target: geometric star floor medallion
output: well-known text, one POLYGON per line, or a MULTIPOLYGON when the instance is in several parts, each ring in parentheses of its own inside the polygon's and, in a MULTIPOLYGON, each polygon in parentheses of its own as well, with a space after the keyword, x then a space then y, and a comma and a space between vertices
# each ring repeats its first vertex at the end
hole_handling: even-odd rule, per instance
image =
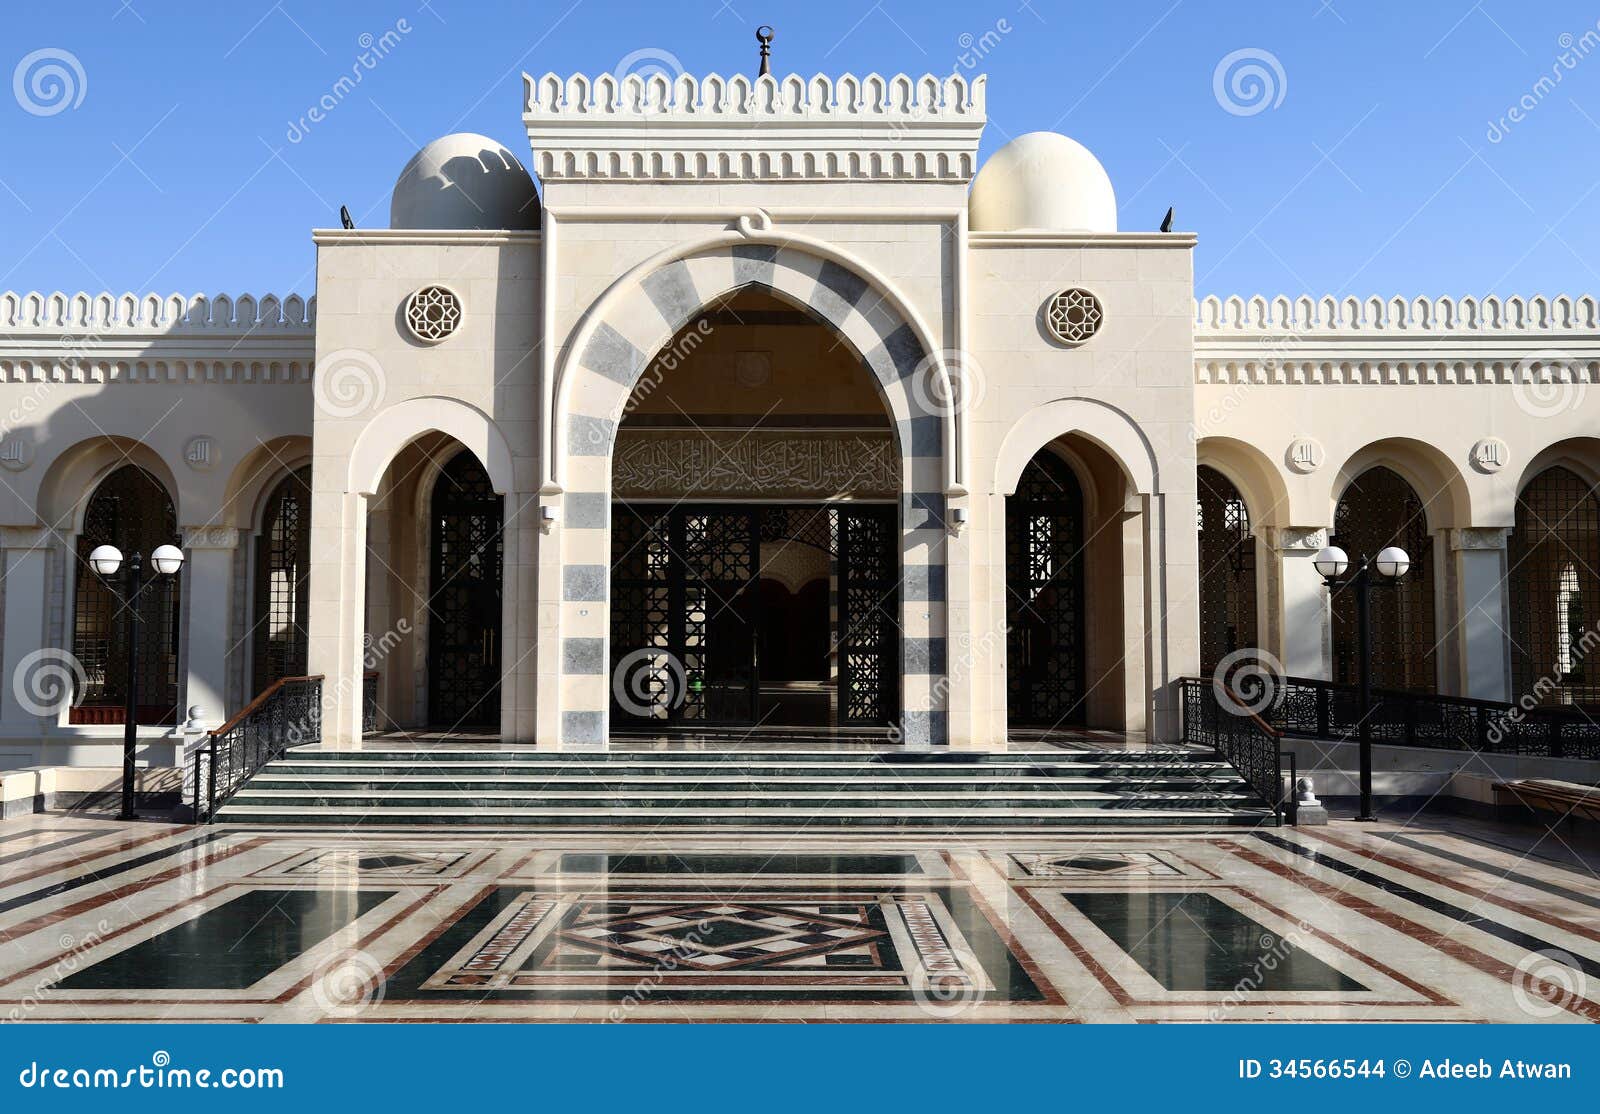
POLYGON ((422 981, 419 990, 519 991, 629 993, 647 979, 651 994, 828 991, 900 996, 932 990, 944 998, 959 993, 982 995, 995 986, 936 893, 845 894, 691 898, 651 894, 603 896, 525 892, 515 894, 472 938, 422 981))

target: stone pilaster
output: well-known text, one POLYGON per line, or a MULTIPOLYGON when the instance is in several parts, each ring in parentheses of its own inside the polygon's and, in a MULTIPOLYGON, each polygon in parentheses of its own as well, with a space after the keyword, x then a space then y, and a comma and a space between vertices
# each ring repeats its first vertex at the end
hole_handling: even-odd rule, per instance
POLYGON ((184 526, 181 531, 185 560, 181 575, 181 589, 186 597, 184 612, 187 673, 179 719, 187 719, 187 708, 199 706, 198 723, 213 728, 224 722, 231 710, 227 706, 227 662, 236 649, 228 621, 232 609, 234 558, 240 539, 240 530, 223 525, 184 526))
MULTIPOLYGON (((2 526, 0 530, 0 556, 4 569, 4 622, 3 671, 0 675, 0 720, 7 736, 37 734, 40 728, 39 716, 19 701, 19 694, 28 691, 18 683, 17 669, 44 647, 49 555, 52 546, 51 533, 47 528, 30 526, 2 526)), ((70 699, 70 693, 64 693, 64 699, 70 699)))
POLYGON ((1328 529, 1318 526, 1269 526, 1261 528, 1268 563, 1266 616, 1262 632, 1263 648, 1277 657, 1287 675, 1317 679, 1331 678, 1331 628, 1327 589, 1313 564, 1316 553, 1328 544, 1328 529))
POLYGON ((1448 554, 1459 590, 1460 618, 1452 621, 1459 631, 1460 692, 1474 698, 1502 701, 1511 700, 1507 583, 1507 541, 1510 531, 1502 527, 1472 527, 1447 530, 1448 554))

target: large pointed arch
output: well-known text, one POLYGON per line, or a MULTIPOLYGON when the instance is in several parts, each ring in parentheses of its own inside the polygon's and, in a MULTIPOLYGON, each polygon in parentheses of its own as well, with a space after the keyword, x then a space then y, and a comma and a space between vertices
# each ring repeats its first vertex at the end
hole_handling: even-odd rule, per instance
POLYGON ((609 732, 610 685, 604 670, 609 645, 608 604, 611 539, 612 458, 618 425, 634 389, 658 355, 706 309, 743 289, 759 288, 808 310, 852 348, 875 383, 894 427, 899 453, 901 506, 899 518, 901 671, 898 729, 907 744, 946 743, 945 497, 953 490, 957 438, 953 408, 938 403, 951 398, 946 367, 925 325, 882 277, 828 245, 801 237, 776 237, 763 233, 723 237, 658 255, 613 285, 580 324, 557 375, 552 426, 552 479, 564 494, 561 534, 561 669, 559 734, 564 746, 603 743, 609 732))

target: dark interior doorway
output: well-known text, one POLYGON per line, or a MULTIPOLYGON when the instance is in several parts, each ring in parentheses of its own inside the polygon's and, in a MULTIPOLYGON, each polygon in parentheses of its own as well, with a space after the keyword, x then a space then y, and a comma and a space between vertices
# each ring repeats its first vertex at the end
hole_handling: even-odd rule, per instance
POLYGON ((618 502, 613 512, 611 622, 612 714, 619 728, 694 729, 721 726, 885 727, 897 712, 898 604, 895 507, 869 505, 654 504, 618 502))
POLYGON ((1085 722, 1085 594, 1084 551, 1086 542, 1082 490, 1071 467, 1049 449, 1041 450, 1025 468, 1015 493, 1006 498, 1007 678, 1008 720, 1012 725, 1038 727, 1082 726, 1085 722))
POLYGON ((497 729, 500 721, 501 596, 503 569, 503 498, 495 492, 485 471, 471 452, 463 450, 449 461, 435 482, 431 503, 431 526, 428 641, 429 667, 428 718, 432 726, 451 729, 497 729))

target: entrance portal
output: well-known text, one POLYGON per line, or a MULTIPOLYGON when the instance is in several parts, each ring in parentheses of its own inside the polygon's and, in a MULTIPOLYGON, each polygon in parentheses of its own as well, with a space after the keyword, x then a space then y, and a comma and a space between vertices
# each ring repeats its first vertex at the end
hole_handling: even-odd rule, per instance
POLYGON ((502 497, 495 493, 488 476, 472 452, 463 450, 452 458, 439 475, 432 492, 428 648, 429 656, 428 717, 432 724, 447 728, 498 728, 500 719, 501 584, 503 568, 502 497))
POLYGON ((754 725, 878 727, 889 725, 897 710, 895 661, 900 653, 894 616, 898 613, 895 508, 869 505, 664 505, 618 502, 613 510, 611 634, 613 716, 619 725, 692 728, 754 725))

